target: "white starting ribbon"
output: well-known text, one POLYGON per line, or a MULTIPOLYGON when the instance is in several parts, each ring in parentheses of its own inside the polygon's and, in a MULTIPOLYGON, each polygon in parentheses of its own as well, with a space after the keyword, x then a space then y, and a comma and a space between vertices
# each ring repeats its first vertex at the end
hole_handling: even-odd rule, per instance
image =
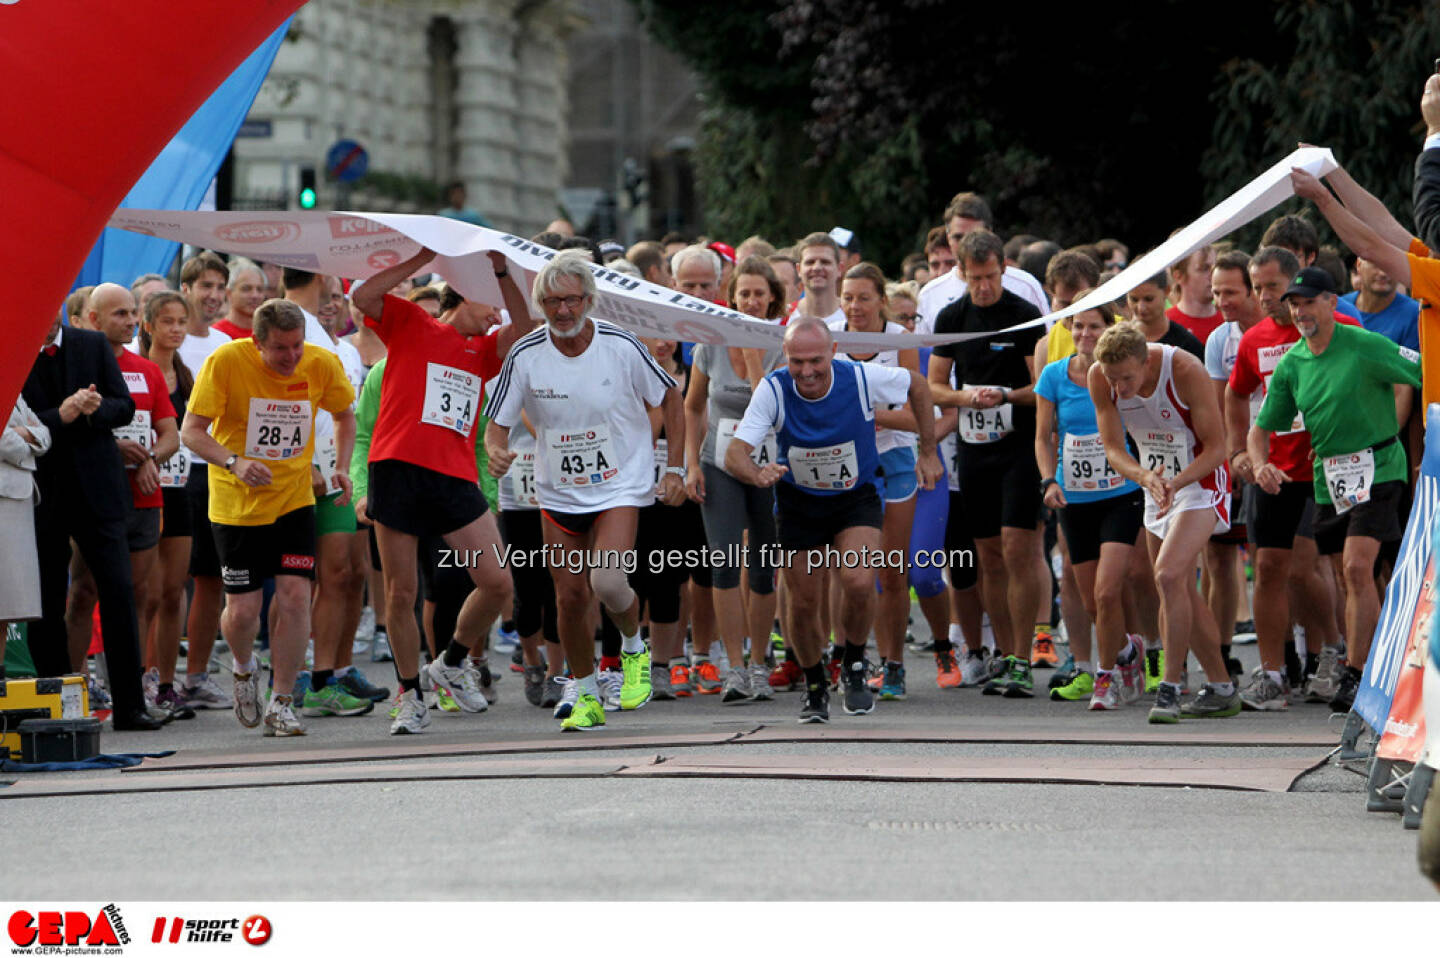
MULTIPOLYGON (((119 209, 107 225, 318 273, 363 279, 415 255, 423 245, 438 253, 426 270, 437 272, 469 299, 499 305, 503 300, 487 251, 502 251, 511 267, 526 273, 520 287, 528 293, 535 275, 556 252, 507 233, 433 215, 315 211, 215 212, 119 209)), ((1086 297, 1061 311, 1007 329, 988 333, 942 334, 833 333, 841 348, 899 348, 937 345, 984 337, 1042 324, 1048 327, 1060 319, 1111 302, 1199 248, 1247 224, 1293 195, 1289 180, 1292 166, 1322 177, 1339 167, 1328 148, 1306 147, 1295 151, 1086 297)), ((599 293, 591 314, 644 337, 740 347, 774 348, 782 343, 784 328, 597 265, 592 267, 599 293)))

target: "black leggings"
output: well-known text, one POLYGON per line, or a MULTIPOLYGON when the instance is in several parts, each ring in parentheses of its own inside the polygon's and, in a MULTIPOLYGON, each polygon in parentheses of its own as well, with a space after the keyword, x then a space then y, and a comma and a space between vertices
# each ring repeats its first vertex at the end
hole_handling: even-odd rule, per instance
MULTIPOLYGON (((512 563, 509 570, 514 586, 513 614, 516 631, 523 637, 543 631, 544 641, 559 643, 554 583, 549 570, 540 563, 512 563)), ((544 545, 541 513, 537 510, 513 510, 498 513, 499 529, 503 541, 516 553, 538 554, 544 545)))
POLYGON ((635 570, 628 578, 644 609, 648 607, 650 621, 669 624, 679 620, 681 587, 690 578, 699 586, 709 588, 711 584, 710 568, 702 562, 673 562, 663 554, 675 550, 688 554, 687 561, 696 552, 707 548, 703 521, 698 504, 688 501, 681 506, 673 507, 657 504, 640 509, 637 529, 635 570))

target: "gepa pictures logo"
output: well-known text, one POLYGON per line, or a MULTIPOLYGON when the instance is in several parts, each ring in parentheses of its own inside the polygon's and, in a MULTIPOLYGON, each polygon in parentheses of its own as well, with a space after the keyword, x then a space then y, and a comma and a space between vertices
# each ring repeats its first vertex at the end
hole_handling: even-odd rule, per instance
POLYGON ((28 950, 63 945, 73 949, 79 946, 96 949, 104 946, 117 947, 131 942, 117 906, 110 904, 92 914, 84 911, 39 910, 33 913, 27 910, 17 910, 11 914, 7 923, 7 931, 12 942, 20 949, 28 950))

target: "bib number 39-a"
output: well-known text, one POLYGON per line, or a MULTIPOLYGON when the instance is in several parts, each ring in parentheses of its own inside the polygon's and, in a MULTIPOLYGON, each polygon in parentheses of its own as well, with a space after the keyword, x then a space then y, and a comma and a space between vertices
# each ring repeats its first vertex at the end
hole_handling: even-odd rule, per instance
POLYGON ((1124 481, 1109 464, 1100 436, 1096 433, 1082 436, 1066 435, 1064 447, 1064 489, 1068 492, 1088 492, 1107 491, 1119 487, 1124 481))
POLYGON ((422 422, 453 430, 467 437, 475 421, 479 405, 481 385, 480 377, 472 373, 435 363, 428 363, 425 394, 422 409, 422 422))
POLYGON ((1353 507, 1369 500, 1374 481, 1375 467, 1374 450, 1368 448, 1356 453, 1323 458, 1323 468, 1329 492, 1337 514, 1343 514, 1353 507))

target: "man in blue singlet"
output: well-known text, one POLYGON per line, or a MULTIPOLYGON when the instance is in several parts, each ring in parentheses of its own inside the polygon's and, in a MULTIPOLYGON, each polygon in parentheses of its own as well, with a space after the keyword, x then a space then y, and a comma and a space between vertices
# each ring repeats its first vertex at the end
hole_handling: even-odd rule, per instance
POLYGON ((806 677, 807 692, 800 722, 828 722, 828 683, 821 657, 824 638, 819 629, 823 577, 829 569, 838 568, 843 592, 840 612, 846 638, 843 663, 844 709, 849 715, 871 712, 874 698, 866 683, 865 643, 875 614, 877 570, 882 562, 905 561, 904 557, 881 553, 882 498, 880 494, 881 472, 875 444, 874 408, 910 401, 920 433, 917 472, 920 484, 928 490, 943 473, 936 449, 930 388, 923 376, 904 368, 887 368, 835 359, 836 345, 826 324, 812 317, 798 317, 788 325, 783 345, 788 365, 769 374, 756 389, 725 456, 725 469, 740 480, 761 487, 776 486, 780 568, 788 590, 790 615, 786 628, 806 677), (760 467, 749 456, 773 429, 778 441, 777 462, 760 467))

